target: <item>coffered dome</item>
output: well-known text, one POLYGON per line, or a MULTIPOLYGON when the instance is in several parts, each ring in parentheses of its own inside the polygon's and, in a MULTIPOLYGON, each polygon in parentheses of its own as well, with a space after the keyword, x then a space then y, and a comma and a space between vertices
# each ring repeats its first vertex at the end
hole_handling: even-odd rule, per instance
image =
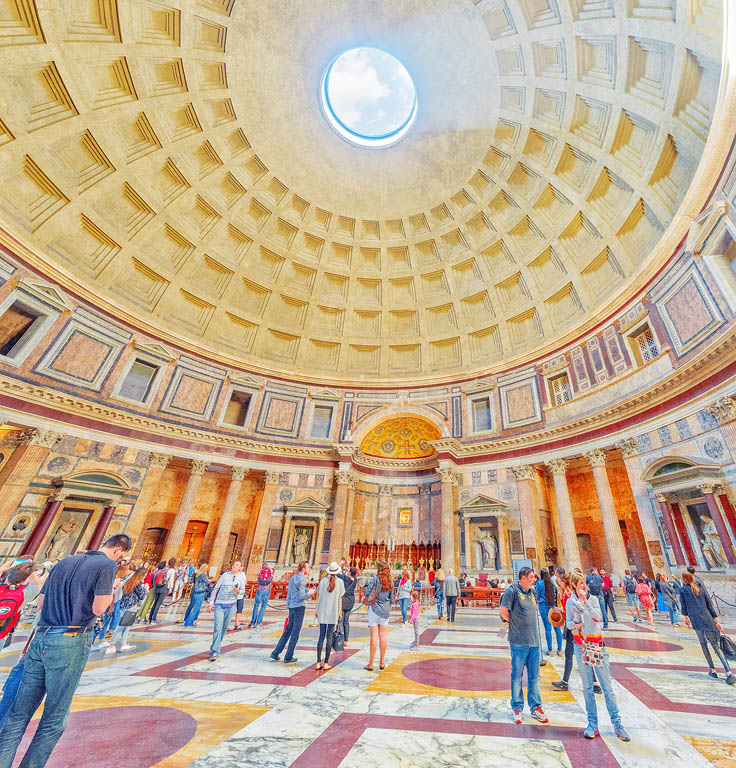
POLYGON ((439 380, 501 368, 562 337, 591 327, 608 302, 621 301, 658 249, 677 245, 665 239, 701 162, 717 101, 721 69, 722 6, 717 0, 342 0, 287 3, 270 0, 70 0, 45 10, 30 0, 7 0, 0 38, 0 199, 6 238, 16 237, 38 267, 91 301, 158 337, 249 370, 336 381, 439 380), (341 51, 360 45, 381 48, 403 63, 417 87, 416 121, 400 143, 379 149, 351 146, 330 127, 319 101, 324 70, 341 51))

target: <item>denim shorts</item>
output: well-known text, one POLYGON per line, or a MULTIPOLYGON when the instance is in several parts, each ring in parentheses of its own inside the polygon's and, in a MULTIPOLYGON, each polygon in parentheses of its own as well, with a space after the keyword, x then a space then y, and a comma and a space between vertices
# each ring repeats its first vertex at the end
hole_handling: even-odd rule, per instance
POLYGON ((627 605, 632 606, 640 606, 639 596, 635 593, 626 592, 626 601, 627 605))
POLYGON ((377 615, 373 610, 371 606, 369 606, 367 614, 368 616, 368 626, 371 627, 371 626, 388 625, 389 619, 377 615))

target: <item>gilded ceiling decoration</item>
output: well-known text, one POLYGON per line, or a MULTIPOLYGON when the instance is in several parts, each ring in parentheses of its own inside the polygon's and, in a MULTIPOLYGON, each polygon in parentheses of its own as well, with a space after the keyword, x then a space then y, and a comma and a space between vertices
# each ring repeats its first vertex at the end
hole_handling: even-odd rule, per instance
POLYGON ((720 0, 386 0, 317 0, 307 3, 242 0, 80 0, 43 4, 28 0, 4 0, 0 48, 0 223, 61 273, 66 282, 93 291, 106 310, 132 313, 153 332, 260 372, 329 376, 335 381, 393 381, 483 372, 579 326, 612 294, 634 279, 676 212, 694 175, 709 134, 720 82, 723 9, 720 0), (348 144, 331 129, 321 111, 318 88, 325 68, 341 50, 360 44, 383 48, 404 63, 417 88, 419 108, 414 126, 400 144, 371 151, 348 144))
POLYGON ((418 417, 402 417, 385 421, 372 429, 361 442, 361 449, 363 453, 369 456, 397 459, 415 459, 430 456, 434 450, 430 442, 440 438, 441 434, 438 428, 430 422, 418 417))

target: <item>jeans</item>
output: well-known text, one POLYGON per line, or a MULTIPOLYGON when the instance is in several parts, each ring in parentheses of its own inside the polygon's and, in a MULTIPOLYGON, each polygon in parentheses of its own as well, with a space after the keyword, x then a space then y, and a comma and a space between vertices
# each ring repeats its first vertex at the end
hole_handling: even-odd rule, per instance
POLYGON ((198 619, 202 605, 204 601, 206 593, 205 591, 197 592, 192 591, 187 609, 185 614, 184 621, 184 626, 192 626, 198 619))
POLYGON ((715 669, 708 645, 708 641, 712 645, 726 672, 731 672, 730 667, 720 647, 719 637, 719 633, 717 629, 695 629, 695 631, 707 662, 710 669, 715 669))
POLYGON ((111 645, 115 645, 120 639, 122 646, 127 644, 128 636, 131 626, 122 626, 118 625, 117 629, 115 631, 111 640, 111 645))
POLYGON ((108 608, 100 617, 100 626, 99 630, 93 630, 92 635, 92 645, 100 638, 104 641, 107 629, 110 623, 112 615, 112 608, 108 608))
POLYGON ((167 587, 157 587, 154 591, 154 599, 149 618, 149 623, 157 620, 158 612, 164 600, 168 593, 167 587))
POLYGON ((276 660, 288 642, 289 643, 286 655, 284 661, 288 662, 294 659, 294 651, 298 641, 302 625, 305 612, 305 606, 294 608, 289 608, 288 618, 288 622, 276 647, 270 656, 276 660))
POLYGON ((511 708, 516 711, 522 711, 524 704, 522 682, 524 667, 527 671, 527 701, 532 712, 542 704, 540 690, 540 666, 541 650, 539 646, 526 646, 510 643, 511 655, 511 708))
POLYGON ((400 598, 398 602, 400 606, 402 617, 402 622, 406 622, 407 620, 408 610, 411 602, 411 598, 400 598))
POLYGON ((666 604, 668 611, 671 624, 673 625, 677 623, 678 617, 678 611, 676 607, 666 604))
POLYGON ((251 622, 251 626, 261 626, 270 595, 271 588, 270 587, 260 588, 256 591, 251 622))
POLYGON ((608 618, 606 610, 605 601, 603 593, 602 592, 597 595, 593 595, 591 596, 596 597, 599 603, 601 611, 603 622, 603 627, 605 630, 608 626, 608 618))
MULTIPOLYGON (((539 611, 544 627, 547 648, 551 653, 552 649, 552 626, 548 617, 549 607, 546 602, 539 602, 539 611)), ((560 627, 554 627, 557 647, 558 652, 562 649, 562 635, 560 627)))
POLYGON ((604 601, 605 605, 613 620, 617 622, 617 618, 615 608, 615 599, 614 594, 612 590, 604 590, 604 601))
POLYGON ((439 595, 436 597, 437 603, 438 618, 442 619, 444 610, 444 595, 439 595))
POLYGON ((108 630, 114 633, 118 626, 122 616, 120 606, 120 600, 119 600, 113 604, 112 617, 108 627, 108 630))
POLYGON ((449 622, 454 622, 455 620, 456 605, 457 601, 457 596, 446 596, 447 606, 447 618, 449 622))
POLYGON ((44 710, 35 734, 18 768, 44 768, 52 751, 65 729, 73 696, 88 658, 92 635, 90 631, 67 637, 61 632, 45 630, 40 628, 28 649, 19 690, 0 735, 0 768, 10 768, 29 721, 45 697, 44 710))
POLYGON ((616 699, 612 688, 609 664, 608 650, 603 649, 603 665, 594 668, 582 662, 582 647, 575 642, 575 654, 578 670, 582 681, 588 724, 594 730, 598 730, 598 721, 596 701, 593 686, 596 678, 603 691, 607 709, 613 726, 617 727, 621 725, 621 721, 616 699))
POLYGON ((335 624, 320 624, 320 629, 317 647, 317 662, 321 662, 323 644, 326 638, 325 658, 324 661, 328 663, 334 639, 335 624))
POLYGON ((210 649, 210 654, 219 654, 221 649, 222 642, 229 627, 231 621, 235 613, 236 603, 226 604, 215 603, 214 610, 214 619, 213 640, 210 649))

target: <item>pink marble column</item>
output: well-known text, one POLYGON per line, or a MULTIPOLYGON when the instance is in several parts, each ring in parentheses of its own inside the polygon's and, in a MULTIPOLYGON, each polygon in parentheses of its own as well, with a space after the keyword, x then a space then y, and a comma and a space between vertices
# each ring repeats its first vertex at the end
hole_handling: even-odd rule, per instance
POLYGON ((63 498, 53 494, 48 500, 32 532, 28 537, 20 549, 19 555, 34 557, 50 528, 57 513, 63 502, 63 498))
POLYGON ((663 519, 664 526, 667 531, 674 553, 677 566, 685 566, 686 562, 682 547, 675 526, 666 497, 662 494, 655 494, 659 504, 663 519))
POLYGON ((699 487, 703 494, 707 504, 711 518, 714 523, 723 547, 727 561, 730 566, 736 565, 736 556, 732 542, 714 495, 714 485, 710 484, 704 484, 699 487))
POLYGON ((89 541, 87 548, 89 550, 97 550, 103 542, 105 534, 116 509, 114 502, 110 500, 103 509, 100 517, 93 533, 89 541))

